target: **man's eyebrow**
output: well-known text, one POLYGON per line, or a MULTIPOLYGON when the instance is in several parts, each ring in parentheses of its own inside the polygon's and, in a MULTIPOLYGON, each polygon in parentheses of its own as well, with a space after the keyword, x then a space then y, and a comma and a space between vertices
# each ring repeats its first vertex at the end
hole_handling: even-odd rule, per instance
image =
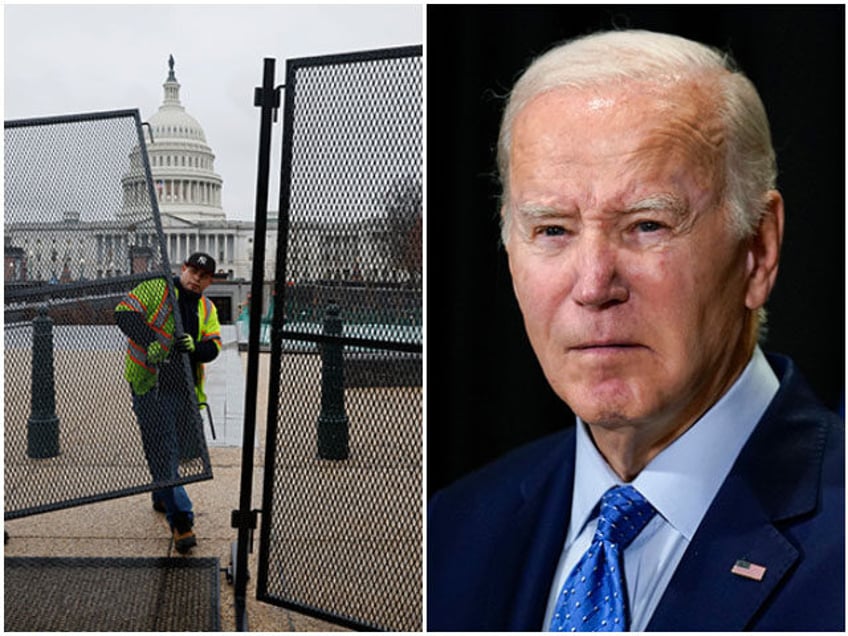
POLYGON ((516 215, 534 219, 557 218, 565 217, 571 215, 566 211, 553 206, 541 204, 529 203, 516 205, 515 209, 516 215))
POLYGON ((671 194, 656 194, 639 200, 625 206, 622 211, 625 215, 643 211, 657 210, 668 211, 681 218, 687 214, 689 208, 683 200, 676 196, 671 194))
MULTIPOLYGON (((689 207, 684 200, 674 194, 663 193, 651 195, 628 204, 617 210, 620 213, 625 215, 654 210, 659 211, 666 211, 681 219, 688 215, 689 207)), ((552 205, 528 202, 514 206, 515 215, 527 219, 536 220, 555 219, 579 216, 578 212, 552 205)))

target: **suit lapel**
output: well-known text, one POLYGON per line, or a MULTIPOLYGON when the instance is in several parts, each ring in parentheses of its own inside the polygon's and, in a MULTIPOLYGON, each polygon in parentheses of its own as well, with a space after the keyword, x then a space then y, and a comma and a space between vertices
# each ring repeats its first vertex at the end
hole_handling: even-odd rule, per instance
POLYGON ((798 558, 798 552, 774 526, 764 513, 757 499, 743 486, 728 484, 721 498, 717 499, 689 546, 648 626, 650 631, 742 631, 798 558), (740 559, 767 568, 760 582, 731 572, 736 561, 740 559))
POLYGON ((806 415, 803 406, 806 396, 792 365, 772 360, 776 372, 783 375, 780 389, 737 460, 692 540, 648 626, 650 631, 739 631, 747 629, 768 598, 799 558, 799 552, 775 525, 811 512, 816 504, 826 428, 822 422, 806 415), (731 573, 735 562, 741 559, 766 568, 764 576, 758 581, 731 573))
POLYGON ((516 561, 514 594, 511 603, 510 617, 508 629, 512 631, 538 631, 542 626, 550 588, 565 540, 570 516, 573 487, 573 471, 575 447, 574 428, 568 430, 549 460, 540 464, 535 472, 520 483, 520 490, 523 504, 517 513, 514 526, 513 547, 519 547, 520 558, 516 561))

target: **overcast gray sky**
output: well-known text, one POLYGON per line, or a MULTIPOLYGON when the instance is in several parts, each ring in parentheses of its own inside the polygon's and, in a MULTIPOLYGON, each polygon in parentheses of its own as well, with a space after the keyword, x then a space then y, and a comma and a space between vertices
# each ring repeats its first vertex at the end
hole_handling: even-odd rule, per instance
MULTIPOLYGON (((420 4, 330 5, 226 5, 222 4, 68 5, 5 4, 4 10, 4 120, 119 109, 138 108, 144 121, 161 105, 169 55, 173 53, 182 106, 203 125, 208 142, 216 156, 215 170, 223 179, 223 206, 229 219, 253 220, 260 109, 253 107, 253 89, 262 83, 263 58, 276 58, 276 84, 284 84, 286 59, 419 44, 423 43, 423 10, 420 4)), ((281 131, 280 122, 274 126, 274 150, 272 156, 272 185, 268 207, 276 208, 281 131)))

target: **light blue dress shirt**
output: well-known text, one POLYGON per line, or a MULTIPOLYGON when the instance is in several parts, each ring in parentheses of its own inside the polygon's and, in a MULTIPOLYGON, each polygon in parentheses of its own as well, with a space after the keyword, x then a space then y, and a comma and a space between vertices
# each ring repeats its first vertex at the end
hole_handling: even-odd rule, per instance
MULTIPOLYGON (((779 388, 779 382, 758 346, 742 374, 726 393, 687 431, 654 458, 631 483, 657 510, 657 514, 624 553, 625 576, 631 611, 631 631, 644 631, 688 545, 742 448, 779 388)), ((563 550, 550 591, 543 631, 548 629, 563 582, 591 543, 597 524, 597 517, 592 517, 595 506, 607 489, 623 483, 597 451, 584 423, 578 419, 574 490, 569 528, 563 550)))

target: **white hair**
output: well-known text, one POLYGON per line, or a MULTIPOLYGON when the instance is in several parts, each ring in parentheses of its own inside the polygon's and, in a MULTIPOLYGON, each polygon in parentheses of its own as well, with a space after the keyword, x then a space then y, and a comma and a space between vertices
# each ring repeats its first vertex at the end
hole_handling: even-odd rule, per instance
POLYGON ((717 114, 725 127, 727 141, 724 160, 724 181, 721 185, 733 229, 740 238, 749 236, 758 225, 766 203, 765 194, 775 187, 777 167, 766 112, 757 92, 750 80, 738 70, 729 56, 717 50, 679 36, 635 30, 596 33, 561 44, 536 59, 516 82, 505 107, 498 141, 497 158, 502 190, 502 239, 507 240, 511 215, 509 207, 509 159, 513 124, 517 115, 532 99, 548 91, 564 88, 582 89, 617 82, 635 81, 667 84, 700 79, 715 82, 717 114))

